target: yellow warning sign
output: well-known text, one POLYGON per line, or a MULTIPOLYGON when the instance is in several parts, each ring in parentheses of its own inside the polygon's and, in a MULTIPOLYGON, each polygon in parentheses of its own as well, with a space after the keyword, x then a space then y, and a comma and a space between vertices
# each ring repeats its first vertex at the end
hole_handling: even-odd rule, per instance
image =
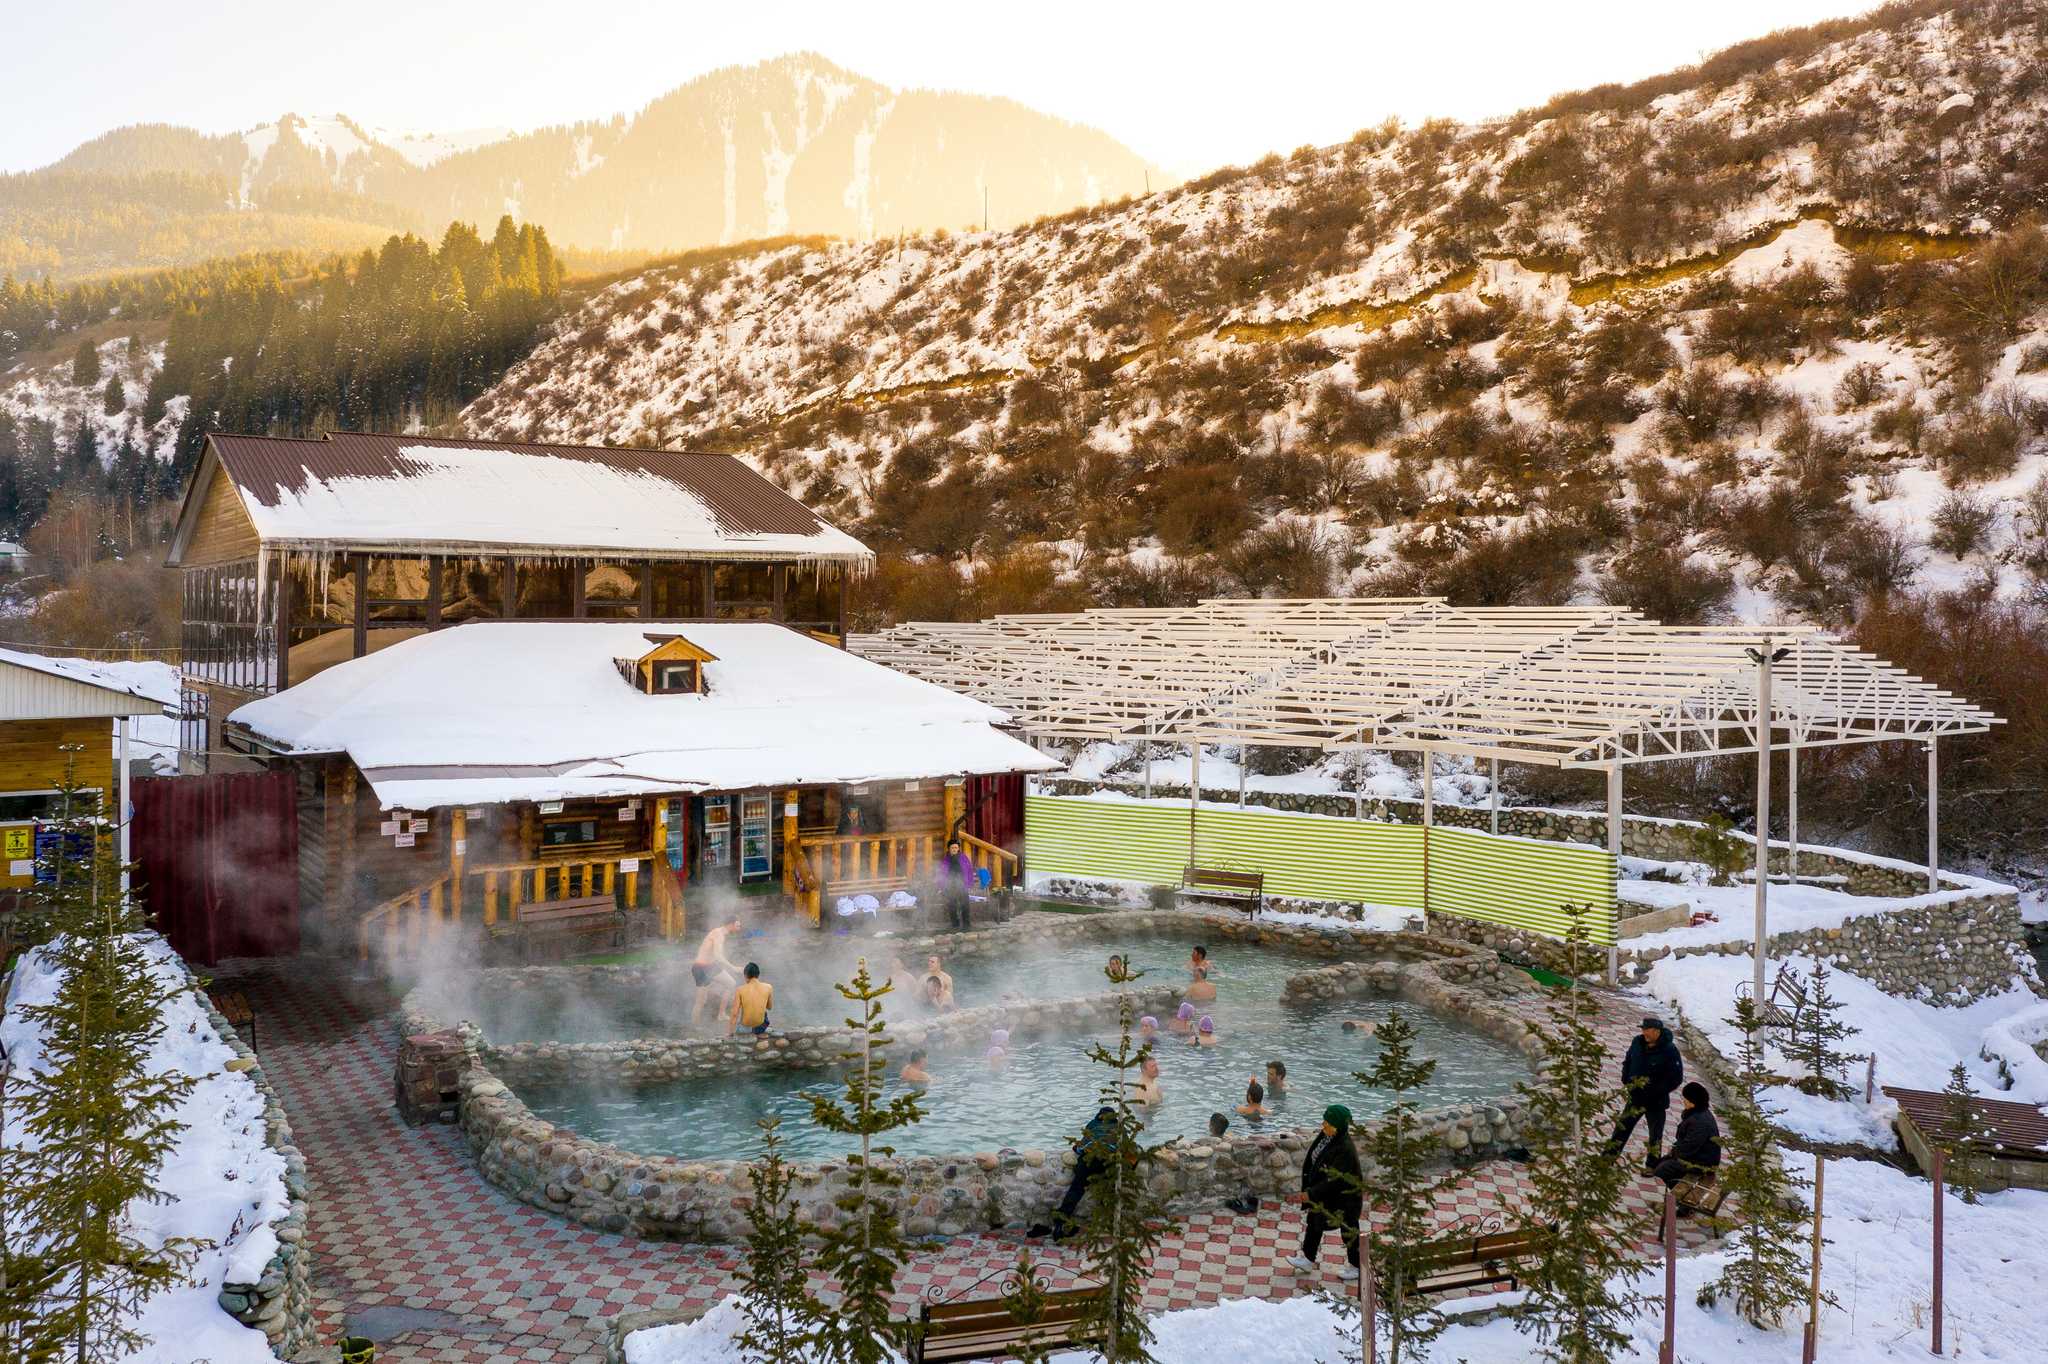
POLYGON ((5 844, 4 842, 6 860, 17 860, 31 858, 33 854, 33 828, 26 826, 17 826, 4 829, 5 844))

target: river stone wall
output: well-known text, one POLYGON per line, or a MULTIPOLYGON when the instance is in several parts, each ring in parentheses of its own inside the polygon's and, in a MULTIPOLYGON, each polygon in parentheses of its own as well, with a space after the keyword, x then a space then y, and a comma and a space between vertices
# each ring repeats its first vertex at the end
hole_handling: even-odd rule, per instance
POLYGON ((290 1361, 319 1348, 310 1283, 312 1257, 304 1241, 309 1214, 310 1185, 304 1158, 293 1142, 293 1131, 278 1096, 261 1068, 256 1054, 201 992, 197 997, 206 1007, 211 1024, 237 1056, 227 1066, 247 1072, 264 1100, 266 1144, 283 1158, 289 1203, 287 1213, 271 1224, 280 1246, 255 1283, 225 1283, 217 1297, 221 1308, 241 1322, 263 1333, 276 1357, 290 1361))
MULTIPOLYGON (((497 1069, 541 1065, 537 1049, 490 1048, 465 1026, 471 1056, 461 1078, 461 1123, 484 1178, 515 1197, 590 1227, 659 1240, 732 1243, 744 1239, 748 1191, 745 1162, 644 1156, 585 1138, 535 1117, 497 1069)), ((1366 963, 1339 963, 1288 982, 1289 997, 1312 998, 1370 992, 1386 993, 1457 1017, 1529 1051, 1526 1029, 1504 1000, 1527 984, 1492 952, 1421 935, 1247 924, 1180 913, 1088 916, 1086 929, 1030 924, 992 931, 1012 944, 1040 929, 1120 941, 1147 929, 1171 935, 1327 944, 1336 958, 1340 941, 1384 959, 1366 963)), ((1006 1148, 969 1154, 906 1157, 884 1162, 903 1178, 896 1194, 904 1228, 914 1236, 954 1234, 1034 1222, 1055 1206, 1073 1173, 1072 1151, 1006 1148)), ((1270 1199, 1299 1191, 1299 1164, 1314 1127, 1249 1131, 1179 1143, 1162 1154, 1152 1176, 1158 1191, 1184 1210, 1207 1208, 1246 1192, 1270 1199)), ((1422 1115, 1443 1164, 1482 1158, 1518 1144, 1522 1110, 1506 1097, 1500 1104, 1447 1106, 1422 1115)), ((850 1175, 841 1161, 796 1161, 796 1199, 812 1226, 831 1226, 850 1175)), ((1114 1011, 1115 995, 1072 1001, 968 1010, 924 1026, 928 1030, 960 1017, 979 1038, 1001 1009, 1026 1009, 1046 1024, 1114 1011)), ((762 1064, 794 1065, 789 1052, 757 1052, 758 1041, 719 1041, 726 1067, 743 1054, 762 1064)), ((1177 999, 1177 986, 1132 992, 1142 998, 1177 999)), ((412 1011, 405 1026, 441 1027, 442 1022, 412 1011)), ((831 1029, 830 1060, 844 1045, 844 1031, 831 1029)), ((1363 1149, 1375 1124, 1363 1123, 1357 1137, 1363 1149)), ((959 942, 947 939, 949 954, 959 955, 959 942)), ((912 1028, 895 1033, 908 1044, 912 1028)))
MULTIPOLYGON (((1797 855, 1800 876, 1840 876, 1839 888, 1851 894, 1890 897, 1917 896, 1929 890, 1924 867, 1802 844, 1797 855)), ((1421 824, 1421 802, 1344 794, 1255 791, 1246 792, 1246 805, 1335 817, 1405 824, 1421 824)), ((1499 832, 1505 835, 1606 846, 1607 830, 1605 814, 1534 807, 1503 807, 1499 812, 1499 832)), ((1697 860, 1689 839, 1700 824, 1625 814, 1622 820, 1622 855, 1660 861, 1697 860)), ((1145 788, 1134 783, 1112 783, 1066 778, 1040 778, 1036 788, 1057 795, 1085 795, 1104 790, 1141 798, 1145 788)), ((1448 826, 1489 829, 1489 809, 1435 803, 1432 821, 1448 826)), ((1155 782, 1151 788, 1153 799, 1188 799, 1189 786, 1155 782)), ((1773 840, 1771 860, 1773 872, 1787 870, 1789 845, 1773 840)), ((1232 802, 1235 790, 1204 791, 1204 800, 1232 802)), ((1969 889, 1971 882, 1944 876, 1938 880, 1943 889, 1969 889)), ((1746 834, 1731 833, 1739 841, 1752 842, 1746 834)))

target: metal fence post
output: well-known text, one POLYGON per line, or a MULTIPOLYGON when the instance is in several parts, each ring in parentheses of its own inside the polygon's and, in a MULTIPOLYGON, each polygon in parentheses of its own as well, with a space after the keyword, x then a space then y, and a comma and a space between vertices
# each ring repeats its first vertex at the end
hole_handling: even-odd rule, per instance
POLYGON ((1933 1248, 1932 1287, 1932 1353, 1937 1356, 1943 1355, 1942 1315, 1943 1311, 1943 1214, 1946 1156, 1937 1146, 1933 1151, 1933 1207, 1932 1226, 1933 1248))
POLYGON ((1659 1355, 1659 1364, 1676 1364, 1675 1347, 1676 1237, 1676 1206, 1675 1191, 1667 1186, 1664 1198, 1662 1233, 1664 1260, 1664 1329, 1659 1355))

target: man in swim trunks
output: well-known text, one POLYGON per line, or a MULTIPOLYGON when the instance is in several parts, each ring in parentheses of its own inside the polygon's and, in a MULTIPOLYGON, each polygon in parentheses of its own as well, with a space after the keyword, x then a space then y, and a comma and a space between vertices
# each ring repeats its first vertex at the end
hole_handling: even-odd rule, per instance
POLYGON ((760 969, 756 963, 748 962, 744 970, 745 980, 734 994, 729 1014, 729 1026, 732 1031, 744 1030, 755 1035, 765 1034, 768 1030, 768 1014, 773 998, 773 987, 760 978, 760 969))
POLYGON ((729 934, 738 930, 741 922, 736 914, 726 921, 716 924, 705 934, 691 967, 692 978, 697 988, 691 1019, 693 1027, 700 1022, 707 1007, 722 1009, 726 998, 737 983, 740 968, 726 956, 726 941, 729 934))
POLYGON ((1216 997, 1216 987, 1208 978, 1207 967, 1196 967, 1192 981, 1185 994, 1187 1000, 1198 1003, 1212 1002, 1216 997))
POLYGON ((936 954, 932 954, 927 957, 924 975, 927 980, 935 977, 941 981, 943 1007, 950 1008, 955 1006, 953 977, 942 969, 941 958, 936 954))

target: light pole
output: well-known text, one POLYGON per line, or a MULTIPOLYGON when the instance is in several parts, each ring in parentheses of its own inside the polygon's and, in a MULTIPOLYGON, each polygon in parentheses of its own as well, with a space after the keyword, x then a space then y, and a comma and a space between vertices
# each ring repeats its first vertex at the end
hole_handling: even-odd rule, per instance
POLYGON ((1755 905, 1753 999, 1757 1008, 1763 1008, 1765 997, 1765 959, 1768 937, 1768 860, 1769 850, 1772 708, 1772 665, 1791 653, 1789 646, 1772 649, 1770 635, 1764 635, 1762 649, 1745 649, 1746 654, 1758 664, 1756 728, 1757 742, 1757 802, 1755 848, 1755 905))

